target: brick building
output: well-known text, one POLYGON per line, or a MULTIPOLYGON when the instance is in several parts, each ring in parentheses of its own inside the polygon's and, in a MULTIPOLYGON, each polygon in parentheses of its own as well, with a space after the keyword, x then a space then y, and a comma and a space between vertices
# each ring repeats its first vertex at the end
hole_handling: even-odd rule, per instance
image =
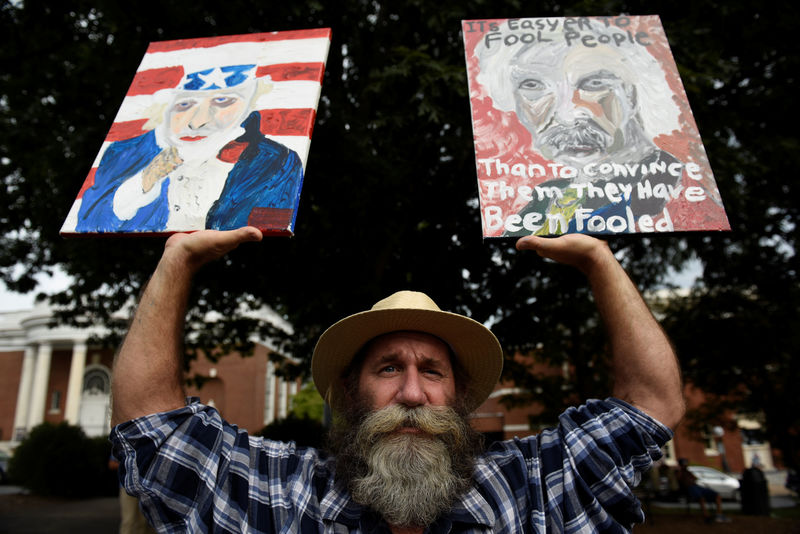
MULTIPOLYGON (((40 305, 31 310, 0 313, 0 448, 9 451, 35 426, 43 422, 79 424, 89 437, 107 435, 110 429, 110 380, 114 351, 93 346, 87 341, 94 335, 103 335, 102 329, 81 329, 70 327, 48 327, 53 315, 47 305, 40 305)), ((193 362, 188 377, 202 376, 203 388, 189 387, 187 393, 215 406, 228 420, 254 432, 288 413, 291 398, 299 389, 299 381, 287 382, 276 375, 276 364, 268 360, 270 349, 265 343, 259 343, 251 356, 229 355, 216 363, 203 359, 193 362)))

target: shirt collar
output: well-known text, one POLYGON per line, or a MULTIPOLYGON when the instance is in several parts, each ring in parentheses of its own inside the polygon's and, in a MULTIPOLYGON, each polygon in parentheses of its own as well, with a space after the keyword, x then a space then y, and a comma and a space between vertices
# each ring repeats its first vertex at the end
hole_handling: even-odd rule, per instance
MULTIPOLYGON (((325 495, 320 503, 320 511, 323 521, 340 523, 354 529, 359 526, 361 518, 365 511, 364 507, 353 501, 348 491, 339 484, 331 482, 325 495)), ((452 521, 470 525, 475 524, 493 528, 496 519, 495 512, 473 484, 467 492, 460 496, 450 512, 445 516, 452 521)))
POLYGON ((467 492, 461 495, 448 515, 453 521, 466 524, 475 524, 493 528, 496 519, 495 513, 490 505, 473 484, 467 492))
POLYGON ((333 481, 332 476, 327 491, 320 503, 320 513, 323 521, 341 523, 353 528, 357 527, 365 508, 353 501, 349 493, 345 488, 333 481))

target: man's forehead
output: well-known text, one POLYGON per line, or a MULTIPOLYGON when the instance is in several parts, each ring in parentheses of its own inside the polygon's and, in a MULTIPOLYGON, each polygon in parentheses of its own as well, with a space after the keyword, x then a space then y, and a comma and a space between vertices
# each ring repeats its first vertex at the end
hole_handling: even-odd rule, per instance
POLYGON ((584 47, 574 47, 570 48, 560 45, 538 47, 533 46, 517 55, 511 63, 511 70, 512 76, 527 75, 538 75, 543 77, 566 76, 569 81, 574 82, 584 76, 601 70, 613 74, 626 81, 630 79, 630 69, 624 62, 624 57, 617 51, 605 46, 600 46, 592 48, 584 47))
POLYGON ((426 356, 450 356, 450 348, 444 341, 434 335, 418 331, 397 331, 381 335, 369 341, 366 347, 367 356, 374 356, 384 354, 401 347, 412 347, 425 353, 426 356))

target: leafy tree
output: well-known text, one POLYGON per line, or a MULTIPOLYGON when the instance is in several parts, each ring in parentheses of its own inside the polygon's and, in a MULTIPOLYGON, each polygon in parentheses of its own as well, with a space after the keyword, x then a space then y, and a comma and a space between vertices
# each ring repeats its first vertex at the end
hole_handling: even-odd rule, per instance
MULTIPOLYGON (((7 198, 0 206, 0 277, 12 290, 33 291, 35 275, 60 267, 76 278, 73 286, 51 299, 63 307, 62 321, 109 323, 109 316, 138 294, 161 252, 162 239, 60 239, 58 229, 85 176, 149 41, 324 26, 334 29, 295 237, 246 246, 200 273, 189 314, 190 347, 245 348, 254 329, 283 341, 283 350, 306 363, 288 372, 305 373, 311 350, 322 329, 344 315, 362 310, 393 290, 411 288, 433 293, 442 308, 467 313, 477 320, 490 322, 508 352, 534 350, 545 363, 575 362, 575 373, 563 384, 508 362, 507 373, 528 389, 554 413, 566 403, 610 390, 603 334, 584 280, 572 271, 514 251, 512 242, 481 242, 460 19, 630 13, 660 13, 734 229, 730 234, 615 238, 612 245, 643 290, 663 283, 668 270, 696 257, 706 273, 696 299, 684 301, 669 321, 688 377, 712 391, 728 392, 744 382, 735 377, 761 377, 763 388, 751 382, 737 402, 748 407, 792 406, 790 356, 794 354, 798 300, 796 240, 798 139, 790 113, 799 57, 793 32, 798 7, 738 0, 734 2, 544 1, 532 6, 516 1, 369 2, 365 0, 277 3, 231 0, 222 8, 189 1, 120 3, 109 0, 52 2, 29 0, 0 7, 0 25, 5 41, 0 53, 0 170, 7 198), (268 303, 296 327, 292 337, 242 315, 241 306, 255 308, 268 303), (759 328, 750 339, 769 343, 734 343, 745 325, 759 328), (224 318, 210 325, 202 320, 212 308, 224 318)), ((767 417, 770 428, 796 422, 779 409, 767 417)))
POLYGON ((295 395, 292 397, 290 414, 301 419, 309 419, 322 422, 324 414, 324 407, 325 403, 312 383, 308 383, 295 395))

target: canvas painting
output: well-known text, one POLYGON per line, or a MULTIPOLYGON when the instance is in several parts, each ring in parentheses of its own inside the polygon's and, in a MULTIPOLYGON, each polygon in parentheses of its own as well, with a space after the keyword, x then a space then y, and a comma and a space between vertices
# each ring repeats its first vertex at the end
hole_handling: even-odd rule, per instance
POLYGON ((266 234, 292 235, 331 36, 330 28, 156 42, 150 44, 95 161, 61 229, 62 235, 99 234, 153 235, 204 229, 227 230, 253 224, 266 234))
POLYGON ((462 21, 474 137, 483 237, 494 237, 575 233, 604 234, 730 230, 727 216, 664 31, 658 15, 572 18, 524 18, 462 21))

